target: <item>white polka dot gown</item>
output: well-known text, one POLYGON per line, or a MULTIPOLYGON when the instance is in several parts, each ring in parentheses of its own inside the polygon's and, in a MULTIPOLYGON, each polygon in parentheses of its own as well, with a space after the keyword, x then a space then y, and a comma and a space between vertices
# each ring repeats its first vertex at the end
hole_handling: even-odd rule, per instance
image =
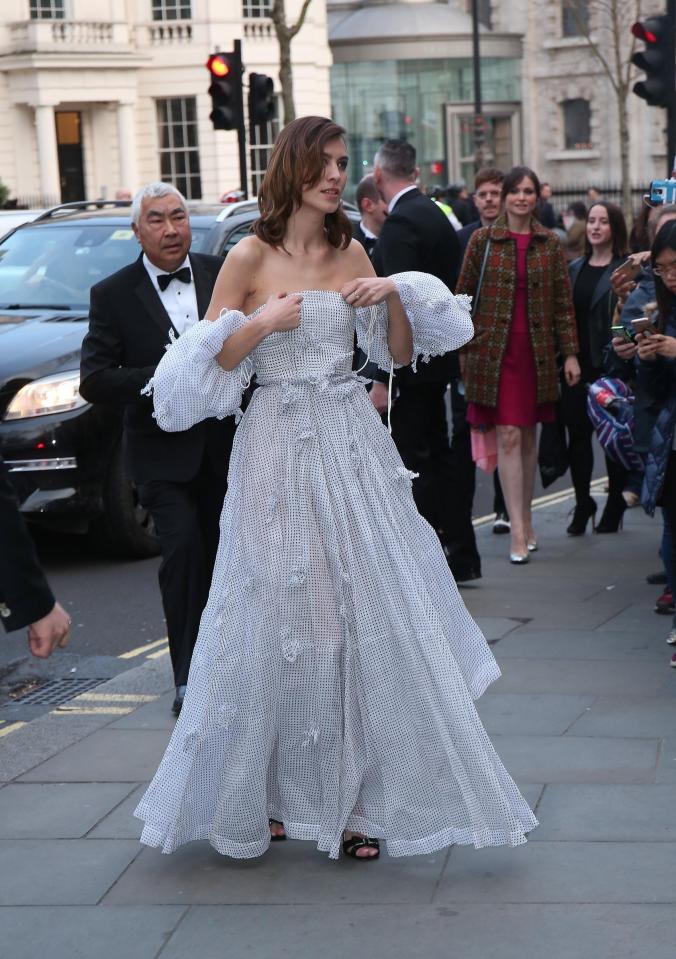
MULTIPOLYGON (((241 313, 224 311, 216 322, 201 321, 170 346, 153 380, 156 416, 163 429, 181 430, 207 416, 229 416, 239 406, 242 388, 253 371, 259 386, 236 432, 214 576, 192 662, 184 705, 162 762, 135 814, 145 822, 141 841, 169 853, 185 842, 206 838, 221 854, 245 859, 263 854, 270 843, 268 818, 282 821, 290 838, 310 840, 336 859, 345 828, 384 839, 390 856, 428 853, 453 843, 483 845, 520 844, 537 822, 494 751, 472 702, 500 675, 491 650, 461 600, 435 532, 417 512, 411 493, 411 477, 351 365, 355 322, 360 343, 383 368, 389 368, 385 309, 355 311, 336 292, 306 291, 299 329, 268 335, 236 371, 225 373, 214 360, 225 338, 247 321, 241 313)), ((467 298, 453 296, 433 276, 407 273, 395 277, 413 329, 416 354, 433 355, 460 347, 472 334, 467 298)))

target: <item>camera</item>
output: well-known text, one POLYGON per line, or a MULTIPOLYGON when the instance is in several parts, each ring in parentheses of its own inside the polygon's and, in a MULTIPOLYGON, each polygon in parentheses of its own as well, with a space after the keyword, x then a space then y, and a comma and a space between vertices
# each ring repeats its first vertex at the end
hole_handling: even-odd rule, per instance
POLYGON ((669 178, 671 179, 657 180, 652 181, 650 185, 650 193, 646 199, 650 206, 655 206, 676 203, 676 178, 669 178))

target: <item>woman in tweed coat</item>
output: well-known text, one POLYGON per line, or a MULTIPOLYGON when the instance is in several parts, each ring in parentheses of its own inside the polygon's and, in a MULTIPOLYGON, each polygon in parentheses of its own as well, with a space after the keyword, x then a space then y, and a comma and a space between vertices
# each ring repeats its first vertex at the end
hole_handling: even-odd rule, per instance
POLYGON ((569 278, 564 255, 558 239, 534 218, 533 213, 541 189, 536 173, 524 167, 514 167, 505 177, 502 194, 505 211, 493 226, 476 231, 469 242, 456 292, 474 295, 475 337, 467 349, 464 375, 469 421, 474 427, 497 428, 498 468, 511 524, 510 562, 521 564, 528 562, 529 554, 537 549, 531 514, 537 456, 536 424, 554 419, 554 404, 558 397, 558 361, 562 357, 565 379, 570 386, 579 382, 578 344, 569 278))

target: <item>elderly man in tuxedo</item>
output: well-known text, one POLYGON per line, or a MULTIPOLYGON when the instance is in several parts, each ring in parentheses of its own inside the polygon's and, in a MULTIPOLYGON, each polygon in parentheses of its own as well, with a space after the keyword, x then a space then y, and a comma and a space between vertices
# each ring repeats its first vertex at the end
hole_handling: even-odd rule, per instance
POLYGON ((123 438, 128 472, 136 485, 139 499, 152 516, 162 555, 159 578, 176 689, 173 711, 180 712, 201 614, 207 600, 218 543, 220 514, 226 489, 228 463, 235 427, 233 419, 204 421, 183 432, 165 433, 155 423, 151 396, 142 394, 170 340, 197 323, 206 312, 222 260, 216 257, 190 253, 191 231, 185 199, 168 183, 152 183, 139 190, 132 203, 132 227, 143 251, 136 261, 91 288, 90 325, 82 347, 80 394, 88 401, 124 406, 123 438))
MULTIPOLYGON (((419 364, 416 372, 408 366, 397 373, 398 396, 392 412, 393 439, 406 466, 419 475, 412 485, 418 511, 436 529, 453 575, 460 582, 481 578, 481 564, 471 519, 473 492, 473 465, 457 448, 455 457, 449 445, 445 398, 446 390, 452 381, 458 389, 460 377, 458 357, 452 352, 419 364)), ((462 260, 459 238, 443 211, 417 188, 418 172, 415 147, 403 140, 386 140, 379 149, 374 160, 374 178, 380 194, 388 204, 388 212, 373 252, 372 262, 378 275, 385 276, 404 271, 422 271, 435 275, 453 291, 462 260)), ((461 430, 466 428, 463 417, 453 428, 461 439, 461 430)))

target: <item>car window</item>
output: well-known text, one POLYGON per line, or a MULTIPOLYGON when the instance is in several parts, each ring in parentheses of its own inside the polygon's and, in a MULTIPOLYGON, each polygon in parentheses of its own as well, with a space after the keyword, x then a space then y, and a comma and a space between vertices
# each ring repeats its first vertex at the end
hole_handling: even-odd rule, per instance
POLYGON ((223 246, 220 252, 222 256, 226 256, 229 251, 243 238, 251 235, 251 223, 246 223, 234 230, 226 236, 223 246))
POLYGON ((65 307, 72 309, 88 309, 89 293, 91 286, 133 261, 139 254, 138 244, 130 227, 117 225, 84 223, 80 224, 26 227, 18 230, 0 244, 0 307, 25 306, 65 307))
POLYGON ((192 226, 192 235, 191 252, 196 253, 208 253, 210 252, 208 248, 209 244, 210 228, 192 226))

